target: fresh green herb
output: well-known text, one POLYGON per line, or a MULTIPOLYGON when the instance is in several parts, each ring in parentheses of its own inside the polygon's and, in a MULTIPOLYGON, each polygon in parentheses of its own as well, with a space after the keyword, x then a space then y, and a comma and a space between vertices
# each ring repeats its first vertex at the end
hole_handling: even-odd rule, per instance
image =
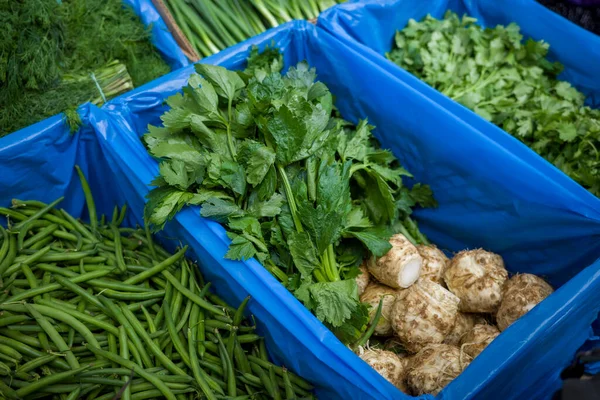
POLYGON ((359 302, 355 280, 359 265, 365 257, 383 255, 390 249, 389 238, 393 233, 403 231, 415 242, 423 242, 423 237, 410 217, 412 206, 435 206, 429 187, 416 185, 411 189, 403 185, 402 177, 410 175, 389 151, 381 149, 372 135, 372 127, 364 120, 355 127, 335 115, 331 93, 322 82, 316 82, 316 72, 303 62, 281 75, 282 58, 271 50, 260 55, 254 48, 249 58, 250 64, 244 72, 234 72, 218 66, 200 64, 181 94, 175 94, 166 101, 171 108, 162 116, 163 127, 150 126, 145 139, 150 153, 160 159, 160 176, 154 181, 145 212, 147 221, 158 230, 185 205, 201 205, 201 215, 224 224, 231 242, 226 258, 240 260, 255 257, 346 343, 359 339, 368 321, 368 309, 359 302))
POLYGON ((516 137, 596 195, 600 196, 600 155, 598 147, 600 136, 600 111, 584 105, 584 95, 565 81, 558 80, 557 75, 562 69, 561 64, 550 62, 546 57, 549 46, 542 41, 537 42, 531 39, 524 41, 516 24, 484 29, 478 26, 475 19, 465 16, 461 19, 454 13, 448 11, 442 21, 428 16, 421 22, 410 20, 406 28, 396 34, 394 50, 387 54, 389 59, 434 87, 516 137))
POLYGON ((72 129, 77 129, 78 118, 73 110, 79 105, 88 101, 98 104, 168 72, 169 68, 150 41, 150 33, 130 8, 124 7, 121 0, 69 0, 59 1, 37 0, 5 1, 0 3, 0 24, 4 33, 0 38, 0 129, 1 136, 63 111, 71 110, 67 115, 67 120, 72 129))

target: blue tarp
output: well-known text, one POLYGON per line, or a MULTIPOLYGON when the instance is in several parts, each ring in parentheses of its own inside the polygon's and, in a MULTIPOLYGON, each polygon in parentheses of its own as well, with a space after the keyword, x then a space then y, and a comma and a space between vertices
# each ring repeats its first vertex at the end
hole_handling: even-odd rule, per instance
MULTIPOLYGON (((202 61, 242 69, 251 44, 263 47, 272 42, 284 51, 286 67, 304 59, 317 68, 318 78, 331 88, 343 117, 354 122, 367 116, 383 146, 391 149, 420 182, 431 184, 440 206, 434 210, 423 210, 416 215, 425 233, 442 248, 451 251, 481 246, 504 255, 509 270, 546 275, 559 290, 503 333, 471 365, 438 396, 444 399, 535 399, 556 388, 556 375, 589 335, 588 329, 597 312, 589 304, 600 304, 600 262, 593 262, 600 249, 600 212, 568 186, 569 181, 528 152, 520 151, 519 142, 498 143, 402 81, 354 48, 308 23, 295 21, 271 30, 202 61)), ((107 103, 102 109, 90 105, 80 108, 85 127, 73 137, 58 117, 47 120, 0 140, 0 206, 7 206, 12 196, 50 201, 63 194, 68 197, 67 210, 85 218, 79 186, 72 168, 76 162, 88 173, 100 212, 109 213, 115 203, 130 205, 129 224, 141 223, 144 198, 158 170, 157 163, 146 152, 140 140, 148 124, 158 124, 165 107, 162 100, 184 86, 193 69, 189 65, 107 103)), ((165 244, 188 243, 192 250, 190 256, 199 261, 200 267, 220 295, 235 306, 247 295, 252 296, 248 309, 256 318, 272 357, 317 385, 317 395, 323 399, 398 399, 407 398, 345 347, 255 260, 236 262, 223 259, 229 241, 221 225, 200 217, 196 206, 181 211, 161 236, 165 244)))
POLYGON ((177 44, 162 18, 154 6, 151 0, 123 0, 124 4, 132 7, 134 11, 140 18, 143 23, 151 28, 152 38, 152 42, 161 53, 165 60, 173 70, 189 65, 189 61, 177 44))

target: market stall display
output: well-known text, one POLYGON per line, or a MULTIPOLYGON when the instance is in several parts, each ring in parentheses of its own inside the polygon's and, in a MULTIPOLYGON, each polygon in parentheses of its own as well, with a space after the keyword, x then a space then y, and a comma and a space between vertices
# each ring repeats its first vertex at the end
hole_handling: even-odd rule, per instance
MULTIPOLYGON (((328 10, 316 22, 292 21, 253 37, 257 20, 231 10, 256 8, 258 20, 284 22, 294 12, 310 20, 334 2, 177 2, 177 9, 198 12, 183 18, 196 21, 180 31, 195 30, 200 54, 224 49, 197 64, 173 72, 97 107, 88 103, 77 109, 77 131, 58 115, 0 140, 0 210, 9 217, 0 233, 1 311, 8 319, 0 335, 10 339, 1 350, 0 380, 10 397, 30 396, 47 386, 59 396, 118 397, 297 398, 302 397, 371 399, 498 396, 533 399, 556 389, 556 374, 587 335, 597 304, 598 213, 591 194, 506 133, 435 90, 381 56, 383 50, 407 69, 415 67, 425 80, 436 76, 435 63, 451 69, 472 56, 475 68, 445 76, 461 104, 470 95, 475 112, 486 111, 498 126, 512 117, 497 108, 511 105, 488 90, 515 92, 524 81, 507 79, 506 68, 521 74, 543 71, 517 111, 537 113, 533 94, 552 95, 576 119, 544 128, 532 117, 532 132, 575 131, 593 128, 594 118, 577 119, 579 111, 594 116, 594 75, 581 72, 574 53, 565 58, 557 34, 579 36, 582 49, 590 48, 591 36, 534 2, 517 4, 508 12, 489 0, 452 4, 459 16, 467 9, 482 25, 497 27, 483 31, 467 17, 458 25, 432 18, 397 33, 397 49, 390 50, 407 8, 428 9, 440 20, 448 6, 443 0, 410 3, 386 0, 347 3, 328 10), (511 21, 530 33, 531 21, 505 14, 529 7, 542 17, 530 19, 535 27, 551 22, 549 61, 540 36, 523 45, 511 21), (380 57, 358 42, 386 36, 384 47, 374 39, 380 57), (12 345, 21 338, 38 353, 12 345), (214 28, 208 41, 195 27, 214 28), (84 175, 90 178, 82 194, 77 180, 84 175), (156 243, 147 231, 128 227, 147 226, 155 231, 156 243), (556 53, 567 68, 558 76, 556 53), (474 74, 487 77, 461 88, 474 74), (474 47, 483 39, 493 51, 474 47), (516 369, 528 369, 527 377, 515 374, 516 369), (113 206, 127 203, 128 212, 113 206)), ((149 1, 127 1, 153 33, 162 22, 149 1)), ((586 147, 577 142, 578 180, 595 173, 586 147)), ((176 40, 188 58, 194 51, 176 40)), ((587 58, 591 67, 596 61, 593 50, 587 58)))

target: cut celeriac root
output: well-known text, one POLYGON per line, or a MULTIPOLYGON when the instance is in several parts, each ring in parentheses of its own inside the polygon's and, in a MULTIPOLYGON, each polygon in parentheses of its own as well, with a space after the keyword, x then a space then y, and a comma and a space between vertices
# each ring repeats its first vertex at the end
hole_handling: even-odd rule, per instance
POLYGON ((443 252, 433 245, 418 245, 417 249, 423 260, 423 263, 421 268, 420 279, 428 279, 445 287, 445 283, 443 279, 443 275, 448 265, 449 260, 443 252))
POLYGON ((390 319, 392 308, 400 289, 394 289, 376 282, 371 282, 366 288, 360 298, 361 302, 369 304, 371 307, 369 311, 371 320, 372 322, 381 299, 383 300, 381 316, 376 327, 375 326, 374 334, 380 336, 390 336, 393 332, 390 319))
POLYGON ((418 280, 423 260, 415 246, 402 234, 397 234, 390 237, 390 242, 392 249, 382 257, 370 259, 368 263, 368 270, 378 281, 393 288, 408 288, 418 280))
POLYGON ((502 331, 509 327, 514 322, 533 308, 553 292, 553 288, 541 278, 531 274, 520 274, 514 276, 506 282, 503 294, 503 300, 498 310, 496 317, 498 328, 502 331))
POLYGON ((408 289, 400 291, 392 309, 391 321, 393 330, 408 351, 414 353, 430 343, 441 343, 451 331, 454 325, 458 311, 459 299, 442 286, 428 280, 420 280, 408 289))
POLYGON ((429 344, 419 351, 411 360, 406 375, 407 385, 414 395, 430 394, 437 395, 442 389, 462 372, 468 365, 471 359, 467 354, 462 353, 458 347, 445 344, 429 344))
POLYGON ((461 299, 460 310, 464 312, 483 313, 491 313, 496 312, 502 299, 502 288, 508 276, 502 258, 498 255, 481 249, 461 251, 452 259, 444 274, 444 278, 449 290, 461 299))
POLYGON ((473 358, 477 357, 501 332, 495 326, 484 324, 477 324, 468 332, 462 336, 460 343, 462 351, 473 358))

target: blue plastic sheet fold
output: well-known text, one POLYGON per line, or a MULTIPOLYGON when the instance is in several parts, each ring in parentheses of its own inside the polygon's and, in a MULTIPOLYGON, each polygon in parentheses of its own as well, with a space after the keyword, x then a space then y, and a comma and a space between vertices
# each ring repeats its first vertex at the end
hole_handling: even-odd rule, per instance
MULTIPOLYGON (((474 362, 437 397, 444 399, 542 399, 557 388, 557 374, 590 334, 589 329, 600 304, 600 224, 600 210, 584 196, 585 191, 516 142, 486 134, 414 88, 352 44, 306 22, 295 21, 269 31, 202 61, 240 70, 252 44, 263 47, 272 43, 283 51, 286 67, 304 60, 317 69, 318 79, 329 85, 341 114, 353 123, 367 116, 384 148, 390 148, 417 180, 431 185, 440 207, 415 213, 424 232, 443 249, 452 251, 479 246, 502 254, 510 272, 531 272, 545 276, 559 290, 504 332, 474 362)), ((128 224, 140 223, 149 185, 158 172, 157 162, 148 155, 140 139, 149 124, 159 124, 166 97, 183 88, 194 67, 187 66, 113 100, 101 108, 87 105, 81 109, 84 129, 72 136, 57 116, 0 140, 0 206, 7 206, 13 197, 50 201, 63 194, 68 196, 67 210, 85 218, 83 199, 72 165, 79 164, 89 175, 100 212, 109 213, 115 203, 129 205, 128 224)), ((269 353, 277 361, 316 384, 316 394, 323 399, 400 399, 407 398, 343 345, 254 259, 239 263, 223 259, 229 242, 221 225, 200 217, 197 207, 189 207, 180 212, 159 237, 169 247, 181 242, 191 245, 190 253, 218 293, 234 306, 250 295, 248 310, 256 316, 259 332, 266 337, 269 353)))
POLYGON ((131 7, 140 18, 143 23, 151 29, 151 38, 152 42, 161 53, 165 60, 173 70, 191 64, 177 44, 171 33, 168 29, 165 22, 156 9, 151 0, 123 0, 124 5, 131 7))

